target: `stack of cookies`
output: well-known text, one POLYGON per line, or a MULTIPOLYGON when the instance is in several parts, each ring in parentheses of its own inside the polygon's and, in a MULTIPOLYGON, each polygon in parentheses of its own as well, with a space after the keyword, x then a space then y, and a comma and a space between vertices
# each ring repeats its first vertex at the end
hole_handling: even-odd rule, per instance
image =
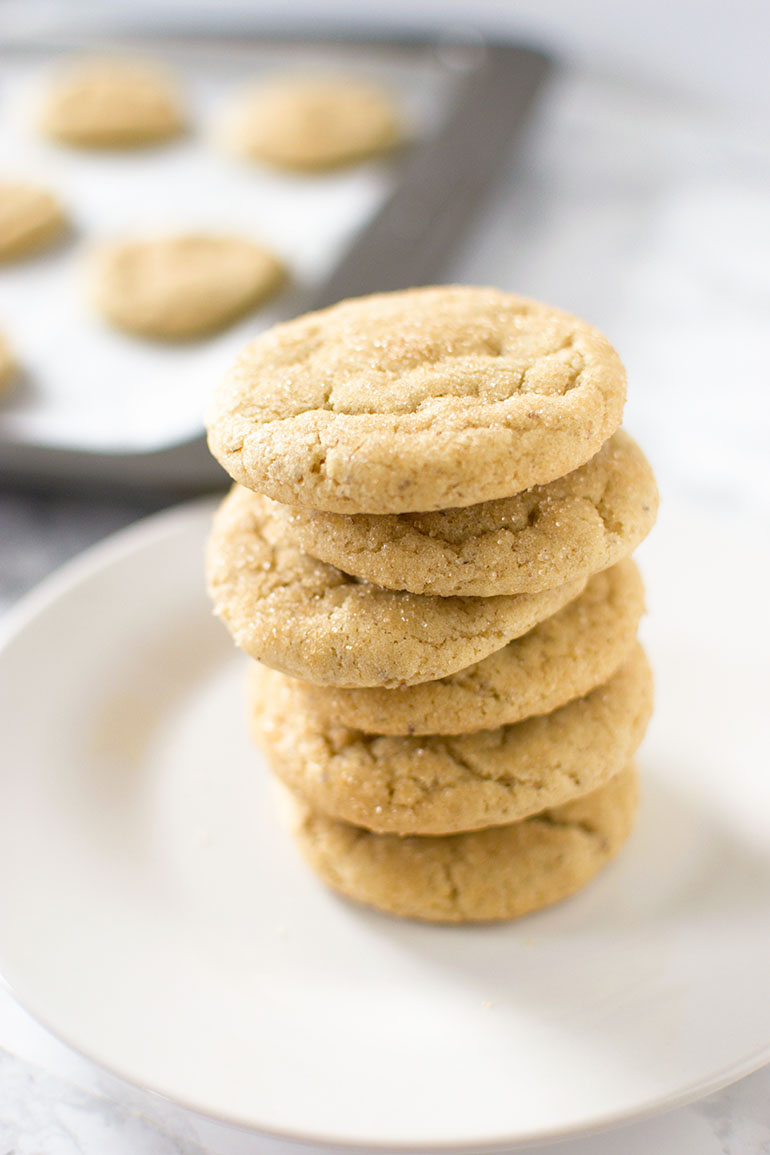
POLYGON ((355 899, 404 916, 451 922, 512 918, 572 894, 618 851, 630 830, 637 795, 633 759, 651 713, 652 676, 635 634, 643 609, 643 585, 629 555, 655 522, 658 492, 648 462, 621 425, 626 377, 617 355, 599 331, 561 311, 494 289, 443 286, 361 298, 276 327, 249 346, 216 394, 208 427, 211 450, 237 483, 217 513, 208 553, 208 583, 217 613, 254 663, 249 684, 253 731, 273 770, 296 798, 298 837, 307 858, 325 882, 355 899))

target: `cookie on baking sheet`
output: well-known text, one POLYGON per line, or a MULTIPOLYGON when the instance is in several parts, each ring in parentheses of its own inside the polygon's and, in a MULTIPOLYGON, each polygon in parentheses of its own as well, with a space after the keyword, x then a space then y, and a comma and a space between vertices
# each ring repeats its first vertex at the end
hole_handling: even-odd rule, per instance
POLYGON ((241 95, 231 111, 224 129, 225 138, 233 152, 283 169, 312 172, 340 167, 389 150, 397 144, 401 136, 400 118, 390 94, 372 83, 350 78, 304 77, 282 77, 273 79, 241 95))
POLYGON ((320 684, 343 686, 398 686, 444 677, 487 656, 562 607, 581 592, 586 582, 574 582, 543 593, 494 598, 441 598, 386 590, 353 578, 300 552, 286 523, 275 512, 275 502, 236 485, 216 513, 207 551, 208 586, 214 607, 240 647, 253 657, 296 677, 320 684))
POLYGON ((5 182, 0 182, 0 262, 23 258, 43 250, 56 242, 66 233, 68 226, 67 218, 61 205, 55 196, 46 190, 23 182, 5 182))
POLYGON ((510 824, 464 833, 434 837, 400 837, 390 834, 376 834, 314 812, 299 802, 294 831, 304 856, 323 881, 346 896, 389 913, 429 921, 455 923, 513 919, 566 898, 584 885, 617 853, 629 835, 636 807, 638 788, 636 772, 631 765, 596 790, 573 801, 510 824))
POLYGON ((0 332, 0 396, 4 395, 11 387, 18 372, 18 366, 15 358, 2 334, 0 332))
POLYGON ((601 786, 629 761, 642 739, 652 710, 652 676, 643 650, 637 645, 624 665, 603 685, 553 712, 499 728, 457 736, 402 737, 369 735, 329 722, 305 709, 293 680, 260 666, 261 688, 251 684, 252 733, 277 776, 314 809, 370 830, 399 834, 446 834, 512 822, 548 807, 557 806, 601 786))
MULTIPOLYGON (((477 664, 442 679, 394 689, 368 688, 344 689, 301 682, 295 686, 299 706, 333 723, 370 733, 391 735, 464 734, 516 722, 531 716, 549 712, 594 689, 612 675, 631 652, 644 606, 644 592, 640 574, 631 559, 627 559, 591 578, 583 593, 555 614, 477 664)), ((259 684, 260 678, 257 667, 253 675, 259 684)))
POLYGON ((186 128, 178 88, 165 72, 151 65, 117 60, 90 60, 73 65, 59 76, 51 86, 39 114, 39 127, 45 135, 65 144, 86 148, 124 148, 156 143, 179 135, 186 128))
POLYGON ((558 478, 591 459, 620 424, 625 396, 625 373, 616 352, 598 330, 560 310, 491 288, 446 286, 383 294, 351 300, 271 328, 248 346, 216 391, 208 420, 210 449, 235 481, 282 502, 346 514, 439 510, 491 501, 558 478))
POLYGON ((104 246, 94 259, 92 274, 94 303, 107 320, 122 330, 158 339, 185 340, 221 330, 274 294, 286 280, 286 270, 281 261, 268 249, 245 238, 233 236, 184 235, 167 238, 119 243, 104 246))
POLYGON ((628 555, 650 531, 656 517, 658 497, 654 475, 642 452, 628 435, 619 430, 589 462, 562 478, 510 497, 479 505, 434 512, 393 515, 343 515, 284 505, 279 507, 304 551, 349 573, 388 588, 445 596, 461 595, 480 596, 535 592, 596 573, 628 555))

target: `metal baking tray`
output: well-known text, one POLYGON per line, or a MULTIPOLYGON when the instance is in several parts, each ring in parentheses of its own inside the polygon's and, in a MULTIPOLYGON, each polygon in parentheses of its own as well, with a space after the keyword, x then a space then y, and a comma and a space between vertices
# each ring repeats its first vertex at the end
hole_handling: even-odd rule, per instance
POLYGON ((269 324, 352 295, 438 281, 452 251, 472 219, 527 118, 551 65, 545 54, 517 43, 486 42, 475 35, 452 40, 342 35, 215 38, 209 33, 164 36, 156 30, 147 35, 16 40, 0 47, 3 59, 0 128, 0 169, 56 190, 74 218, 74 236, 58 250, 0 269, 0 324, 24 369, 21 382, 0 406, 0 481, 42 485, 92 484, 110 487, 184 492, 207 488, 223 479, 202 438, 202 414, 214 384, 241 348, 269 324), (267 306, 222 333, 200 341, 170 346, 111 331, 92 311, 83 288, 83 269, 89 245, 109 236, 201 230, 240 232, 263 240, 285 258, 292 272, 291 287, 267 306), (231 158, 216 145, 216 126, 223 106, 242 85, 275 71, 340 73, 373 77, 393 92, 407 125, 407 142, 396 155, 318 177, 285 175, 231 158), (136 55, 159 60, 179 76, 189 104, 192 129, 185 138, 157 149, 94 154, 61 148, 38 137, 30 127, 35 102, 49 74, 63 58, 76 55, 136 55))

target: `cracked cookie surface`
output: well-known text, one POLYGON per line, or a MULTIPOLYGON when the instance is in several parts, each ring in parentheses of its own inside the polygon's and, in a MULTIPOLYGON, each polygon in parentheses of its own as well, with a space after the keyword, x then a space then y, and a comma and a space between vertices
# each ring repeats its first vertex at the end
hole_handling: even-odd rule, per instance
POLYGON ((441 678, 486 657, 561 608, 580 593, 586 583, 580 580, 542 593, 490 598, 441 598, 387 590, 355 579, 302 553, 272 501, 236 485, 216 513, 207 552, 208 588, 216 610, 240 647, 251 656, 283 672, 318 684, 344 686, 398 686, 441 678))
POLYGON ((275 293, 285 281, 286 271, 280 260, 266 248, 245 238, 230 236, 186 235, 106 245, 95 255, 92 272, 94 304, 112 324, 123 330, 158 339, 183 340, 221 330, 275 293))
POLYGON ((0 262, 20 259, 38 252, 57 242, 67 231, 68 224, 63 208, 55 196, 44 189, 23 183, 1 182, 0 187, 0 262))
POLYGON ((566 476, 508 498, 468 507, 433 512, 395 515, 342 515, 283 505, 278 507, 304 551, 349 573, 388 588, 445 596, 490 596, 540 591, 601 571, 629 554, 651 530, 657 512, 658 496, 653 472, 640 449, 628 435, 619 430, 590 461, 566 476))
POLYGON ((325 721, 302 706, 292 680, 261 667, 262 687, 251 695, 252 734, 277 776, 315 810, 377 832, 401 834, 446 834, 513 822, 549 807, 560 805, 601 786, 629 762, 642 739, 652 710, 652 676, 644 653, 638 643, 628 660, 604 685, 550 713, 492 730, 457 736, 400 737, 369 735, 325 721))
POLYGON ((325 883, 350 898, 393 914, 422 920, 455 923, 516 918, 568 897, 585 884, 618 852, 630 833, 636 807, 638 784, 635 770, 630 765, 600 788, 576 800, 509 825, 440 837, 403 837, 373 833, 327 817, 299 804, 295 822, 295 834, 305 858, 325 883))
MULTIPOLYGON (((370 733, 394 735, 463 734, 508 724, 556 709, 572 699, 584 695, 609 678, 630 653, 644 606, 644 592, 640 574, 631 559, 627 559, 591 578, 583 593, 555 614, 478 663, 440 680, 392 689, 370 688, 342 689, 298 683, 295 688, 300 708, 310 710, 328 721, 370 733)), ((259 685, 259 671, 253 674, 259 685)))
POLYGON ((625 396, 625 374, 618 356, 602 333, 563 311, 495 289, 451 286, 381 294, 348 301, 272 328, 249 345, 216 391, 208 419, 209 445, 216 458, 237 482, 280 501, 338 513, 395 513, 449 509, 505 497, 564 475, 592 458, 620 424, 625 396))

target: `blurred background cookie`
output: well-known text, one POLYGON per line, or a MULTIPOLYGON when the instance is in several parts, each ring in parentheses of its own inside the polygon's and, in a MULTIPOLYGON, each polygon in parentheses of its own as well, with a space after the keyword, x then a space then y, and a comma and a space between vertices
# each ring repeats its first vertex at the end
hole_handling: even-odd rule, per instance
POLYGON ((0 182, 0 262, 8 261, 26 257, 48 247, 61 238, 67 230, 68 224, 66 214, 56 197, 45 189, 21 182, 0 182))
POLYGON ((6 341, 0 332, 0 396, 6 393, 10 386, 12 385, 17 373, 17 364, 13 355, 10 350, 6 341))
POLYGON ((66 144, 86 148, 116 148, 142 146, 175 137, 185 129, 185 123, 180 94, 174 81, 163 71, 145 63, 99 60, 82 62, 73 66, 52 83, 39 114, 39 128, 45 135, 66 144))
POLYGON ((225 137, 231 149, 241 155, 285 169, 307 171, 332 169, 390 150, 399 142, 402 132, 398 110, 391 96, 381 87, 353 78, 317 78, 296 76, 275 79, 244 93, 233 106, 225 130, 225 137))
POLYGON ((187 235, 152 240, 118 243, 104 247, 95 256, 92 272, 94 304, 107 320, 120 329, 149 337, 172 340, 192 338, 220 330, 275 293, 286 280, 286 267, 270 250, 246 238, 233 236, 187 235))

